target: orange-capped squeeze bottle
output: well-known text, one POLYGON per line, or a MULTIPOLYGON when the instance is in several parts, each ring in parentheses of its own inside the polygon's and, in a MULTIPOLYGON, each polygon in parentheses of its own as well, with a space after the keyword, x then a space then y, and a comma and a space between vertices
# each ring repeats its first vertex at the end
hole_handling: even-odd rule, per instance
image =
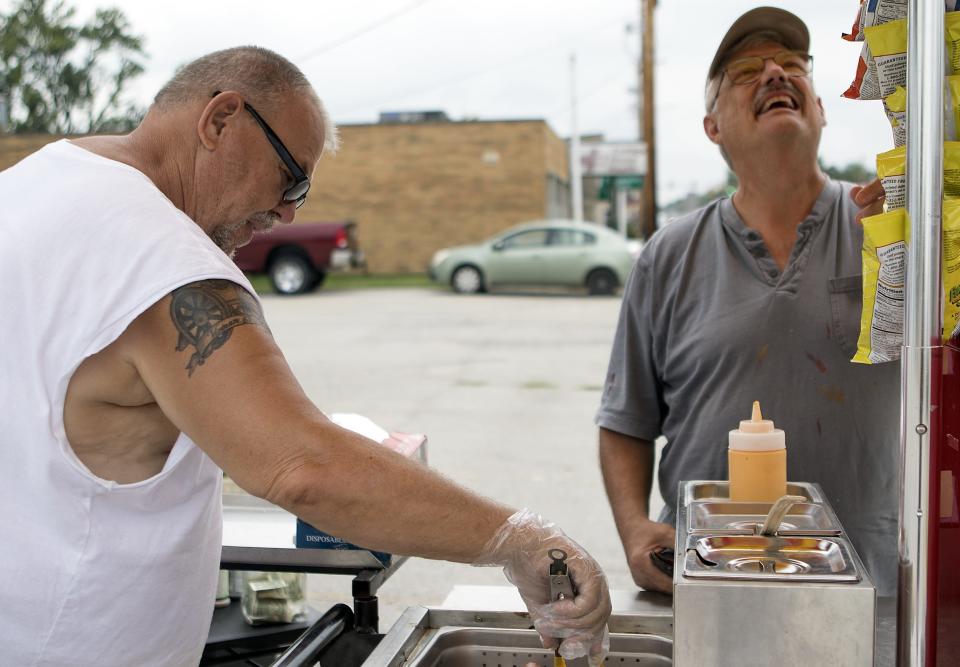
POLYGON ((728 452, 730 499, 736 502, 774 502, 786 493, 786 460, 785 437, 783 430, 774 428, 774 421, 762 419, 759 402, 754 401, 751 420, 740 421, 740 429, 730 431, 728 452))

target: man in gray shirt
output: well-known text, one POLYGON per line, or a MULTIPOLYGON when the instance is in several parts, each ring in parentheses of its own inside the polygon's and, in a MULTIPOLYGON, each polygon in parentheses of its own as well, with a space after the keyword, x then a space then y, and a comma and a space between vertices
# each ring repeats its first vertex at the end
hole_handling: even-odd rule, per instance
POLYGON ((825 115, 810 78, 809 33, 800 18, 780 9, 758 8, 744 14, 727 32, 709 69, 704 127, 739 179, 738 191, 666 226, 647 243, 627 285, 597 423, 601 463, 606 487, 634 581, 643 588, 670 592, 672 582, 651 564, 650 552, 673 547, 678 482, 695 479, 727 479, 727 433, 750 416, 751 403, 759 399, 765 415, 787 434, 788 479, 820 483, 882 594, 892 594, 896 585, 899 401, 899 364, 868 366, 851 363, 858 339, 862 295, 861 258, 862 229, 857 221, 859 205, 875 213, 879 186, 856 188, 828 179, 818 167, 817 152, 825 115), (656 522, 647 516, 654 460, 653 441, 662 434, 667 440, 657 474, 667 508, 656 522))

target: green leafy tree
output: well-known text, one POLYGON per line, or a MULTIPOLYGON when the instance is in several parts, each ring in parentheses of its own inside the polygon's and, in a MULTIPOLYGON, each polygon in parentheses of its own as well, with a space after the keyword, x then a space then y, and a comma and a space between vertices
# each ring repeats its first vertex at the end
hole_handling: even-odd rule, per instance
POLYGON ((136 126, 143 114, 143 110, 123 101, 123 92, 128 83, 144 71, 139 60, 145 56, 142 36, 132 35, 129 22, 119 9, 98 9, 92 19, 81 25, 75 21, 75 10, 60 0, 48 4, 47 0, 20 0, 9 13, 0 17, 0 90, 9 131, 20 133, 78 134, 126 131, 136 126))
MULTIPOLYGON (((732 195, 738 189, 738 181, 736 175, 729 169, 725 183, 709 189, 703 192, 691 192, 676 200, 669 203, 662 207, 662 211, 670 217, 679 216, 702 207, 720 197, 732 195)), ((850 163, 843 167, 826 165, 820 160, 820 166, 824 173, 834 179, 860 184, 864 184, 876 178, 876 173, 872 171, 865 165, 858 163, 850 163)))
POLYGON ((876 178, 876 173, 868 167, 859 163, 850 163, 843 167, 825 165, 821 160, 820 164, 823 171, 833 179, 862 184, 866 183, 876 178))

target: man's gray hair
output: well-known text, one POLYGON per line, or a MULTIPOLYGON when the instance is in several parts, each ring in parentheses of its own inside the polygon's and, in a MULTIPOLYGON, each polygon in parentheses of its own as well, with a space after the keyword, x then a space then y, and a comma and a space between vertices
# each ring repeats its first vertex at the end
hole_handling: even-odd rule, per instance
POLYGON ((217 51, 201 57, 181 67, 170 81, 165 84, 154 98, 154 106, 160 110, 204 98, 210 98, 215 91, 235 90, 245 97, 255 101, 258 106, 273 109, 280 107, 291 93, 307 95, 315 105, 321 117, 324 131, 324 153, 334 153, 339 145, 338 131, 327 111, 308 80, 298 67, 282 56, 265 48, 253 46, 243 46, 217 51))
POLYGON ((727 49, 727 55, 721 63, 715 75, 706 82, 704 98, 706 113, 712 113, 715 108, 724 75, 724 67, 729 63, 729 55, 744 50, 772 42, 782 45, 786 45, 786 40, 780 32, 770 29, 765 29, 747 35, 727 49))

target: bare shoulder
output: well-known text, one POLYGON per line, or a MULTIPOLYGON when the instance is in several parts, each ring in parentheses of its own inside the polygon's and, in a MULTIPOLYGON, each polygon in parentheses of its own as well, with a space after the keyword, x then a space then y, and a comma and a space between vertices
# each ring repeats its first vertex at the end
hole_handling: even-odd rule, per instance
POLYGON ((244 289, 232 281, 215 279, 191 283, 171 292, 169 303, 169 317, 178 334, 176 352, 189 351, 191 355, 186 365, 187 374, 192 375, 197 368, 207 362, 214 353, 228 342, 237 327, 248 325, 260 328, 270 334, 260 306, 256 299, 244 289))

